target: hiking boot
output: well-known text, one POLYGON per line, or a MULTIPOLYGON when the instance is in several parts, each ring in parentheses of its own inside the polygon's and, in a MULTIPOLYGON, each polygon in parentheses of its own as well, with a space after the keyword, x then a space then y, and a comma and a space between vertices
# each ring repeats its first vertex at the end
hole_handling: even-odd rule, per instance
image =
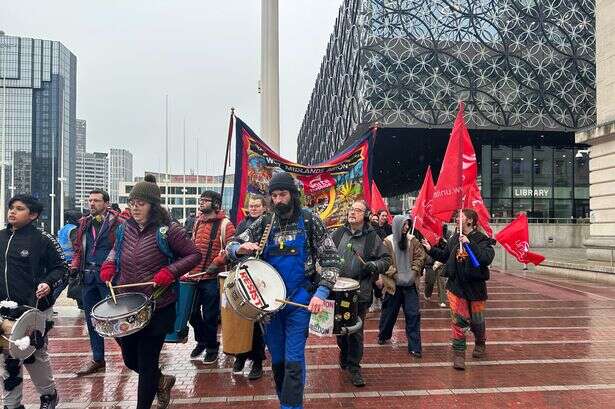
POLYGON ((191 358, 195 358, 205 351, 205 345, 199 344, 198 343, 192 351, 190 355, 191 358))
POLYGON ((350 372, 351 383, 356 387, 364 387, 366 384, 360 372, 360 370, 356 369, 351 371, 350 372))
POLYGON ((454 351, 453 358, 453 367, 457 370, 465 370, 465 351, 454 351))
POLYGON ((41 403, 40 405, 40 409, 55 409, 59 400, 58 397, 57 391, 53 394, 42 395, 40 398, 41 403))
POLYGON ((104 371, 106 367, 106 365, 105 361, 91 361, 88 365, 80 370, 75 374, 78 376, 83 376, 93 374, 95 373, 104 371))
POLYGON ((171 390, 175 384, 176 380, 175 376, 161 374, 157 391, 158 409, 165 409, 169 406, 171 398, 171 390))
POLYGON ((419 358, 418 359, 422 358, 422 354, 421 352, 413 351, 409 351, 409 354, 415 358, 419 358))
POLYGON ((378 338, 378 341, 377 341, 379 345, 385 345, 387 342, 388 341, 380 338, 378 338))
POLYGON ((262 363, 261 361, 253 361, 252 367, 248 375, 248 379, 251 380, 256 380, 261 378, 263 374, 262 363))
POLYGON ((218 352, 217 350, 213 350, 211 351, 207 351, 203 360, 203 363, 206 364, 212 364, 216 362, 218 358, 218 352))
POLYGON ((484 342, 482 343, 476 343, 472 354, 473 358, 475 358, 479 359, 484 357, 486 352, 486 346, 484 342))
POLYGON ((232 372, 237 375, 242 374, 245 366, 246 358, 244 357, 236 357, 233 366, 232 372))

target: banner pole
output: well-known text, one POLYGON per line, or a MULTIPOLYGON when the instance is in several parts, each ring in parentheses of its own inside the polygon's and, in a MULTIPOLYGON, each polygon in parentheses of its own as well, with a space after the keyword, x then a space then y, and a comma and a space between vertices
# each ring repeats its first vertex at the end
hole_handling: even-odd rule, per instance
POLYGON ((224 195, 224 191, 226 175, 229 164, 229 154, 232 138, 233 129, 234 111, 234 107, 232 107, 230 115, 228 132, 226 148, 224 162, 223 174, 222 179, 220 193, 223 202, 224 195))
MULTIPOLYGON (((463 199, 463 174, 462 176, 463 168, 463 138, 459 136, 459 150, 458 150, 460 157, 458 162, 459 164, 459 169, 458 173, 459 177, 458 183, 461 190, 459 212, 458 216, 459 224, 459 235, 463 234, 462 229, 462 221, 463 199)), ((462 119, 463 117, 464 105, 463 101, 460 101, 459 106, 459 110, 462 111, 462 119)), ((459 242, 459 251, 463 253, 463 245, 460 239, 459 242)), ((463 120, 465 124, 465 120, 463 119, 463 120)))

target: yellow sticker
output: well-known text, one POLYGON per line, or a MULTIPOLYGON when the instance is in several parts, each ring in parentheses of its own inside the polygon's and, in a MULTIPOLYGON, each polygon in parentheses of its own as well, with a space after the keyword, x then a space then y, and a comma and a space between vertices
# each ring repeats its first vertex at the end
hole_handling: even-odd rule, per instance
POLYGON ((350 302, 348 301, 341 301, 340 304, 341 307, 344 308, 348 308, 350 306, 350 302))
POLYGON ((344 312, 344 320, 349 320, 351 315, 350 312, 346 312, 345 314, 344 312))

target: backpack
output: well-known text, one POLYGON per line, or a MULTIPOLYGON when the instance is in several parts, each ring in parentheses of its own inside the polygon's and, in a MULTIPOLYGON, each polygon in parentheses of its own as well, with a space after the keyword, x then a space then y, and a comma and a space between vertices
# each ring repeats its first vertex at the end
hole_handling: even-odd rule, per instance
MULTIPOLYGON (((167 239, 167 232, 170 227, 165 225, 159 227, 156 231, 156 241, 159 249, 167 258, 170 265, 174 261, 174 256, 167 239)), ((116 271, 120 272, 120 266, 123 243, 125 232, 125 224, 123 223, 116 228, 115 235, 115 261, 116 271)))

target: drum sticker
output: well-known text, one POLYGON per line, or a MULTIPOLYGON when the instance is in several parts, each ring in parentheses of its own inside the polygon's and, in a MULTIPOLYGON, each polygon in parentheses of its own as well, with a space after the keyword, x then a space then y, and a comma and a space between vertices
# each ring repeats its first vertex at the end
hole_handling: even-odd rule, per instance
POLYGON ((349 308, 350 306, 350 302, 348 301, 341 301, 340 304, 341 307, 344 308, 349 308))
POLYGON ((243 283, 248 294, 249 300, 251 304, 257 307, 264 307, 264 302, 262 298, 259 293, 258 288, 245 269, 239 270, 239 278, 243 283))
POLYGON ((221 295, 221 308, 227 308, 227 300, 225 292, 222 292, 221 295))
POLYGON ((317 314, 312 314, 310 319, 309 328, 309 332, 316 335, 321 337, 326 336, 331 336, 333 331, 334 324, 334 320, 335 300, 324 300, 323 308, 321 312, 317 314))

